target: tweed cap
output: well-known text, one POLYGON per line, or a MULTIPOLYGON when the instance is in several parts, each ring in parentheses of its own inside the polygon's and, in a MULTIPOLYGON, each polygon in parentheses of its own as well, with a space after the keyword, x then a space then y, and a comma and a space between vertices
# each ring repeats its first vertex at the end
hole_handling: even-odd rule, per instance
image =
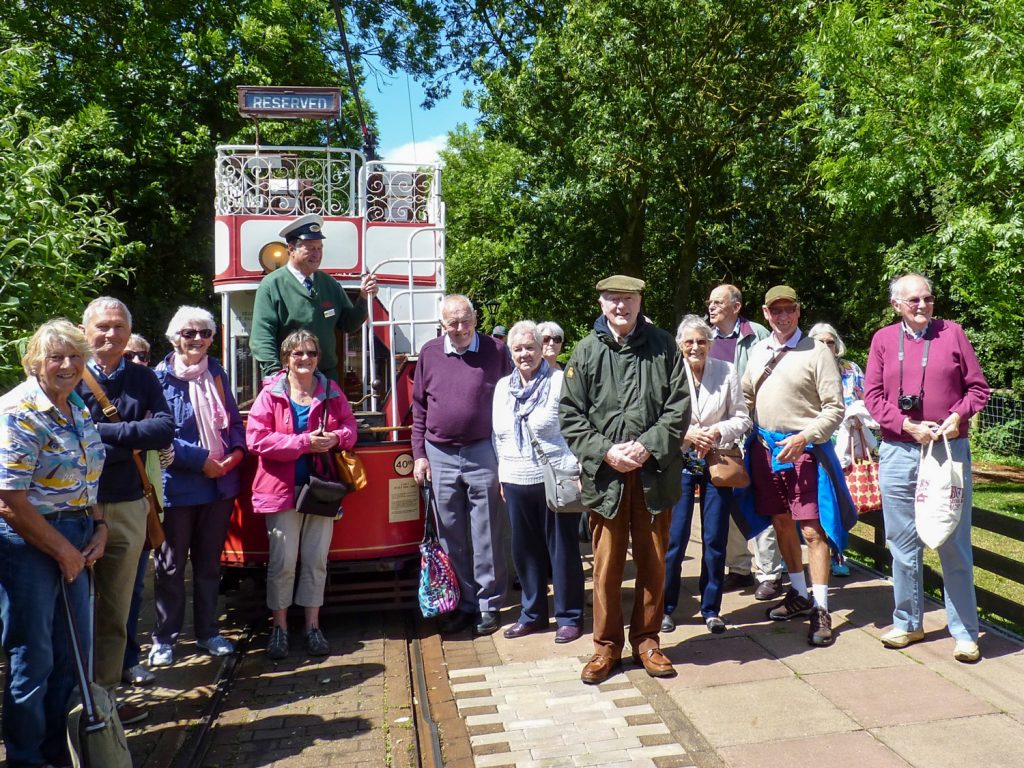
POLYGON ((644 281, 630 276, 622 275, 613 275, 604 279, 597 283, 596 288, 599 292, 642 292, 646 286, 644 281))
POLYGON ((310 213, 291 221, 280 230, 278 234, 287 241, 297 240, 321 240, 326 239, 322 233, 323 221, 322 217, 314 213, 310 213))
POLYGON ((765 306, 770 306, 775 302, 781 300, 789 300, 799 304, 798 296, 794 289, 786 285, 778 285, 773 287, 766 293, 765 300, 765 306))

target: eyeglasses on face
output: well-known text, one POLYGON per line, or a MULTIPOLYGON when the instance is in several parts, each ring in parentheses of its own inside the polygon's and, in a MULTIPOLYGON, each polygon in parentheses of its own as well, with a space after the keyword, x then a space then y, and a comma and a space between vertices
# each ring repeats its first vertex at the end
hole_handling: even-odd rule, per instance
POLYGON ((697 339, 684 339, 682 343, 684 347, 695 346, 699 347, 703 347, 708 345, 708 339, 699 338, 697 339))
POLYGON ((188 340, 194 340, 197 336, 205 340, 212 338, 214 331, 208 328, 200 329, 193 329, 190 328, 186 329, 182 329, 179 333, 180 336, 188 340))
POLYGON ((150 359, 149 354, 145 352, 126 350, 123 354, 123 358, 129 361, 136 361, 142 363, 148 363, 150 359))
POLYGON ((769 312, 772 316, 777 317, 785 315, 795 314, 799 309, 799 305, 795 304, 788 304, 786 305, 774 305, 769 308, 769 312))
POLYGON ((317 358, 319 354, 316 350, 293 350, 289 353, 292 358, 317 358))
POLYGON ((934 296, 926 295, 926 296, 903 298, 899 299, 898 301, 908 305, 915 306, 922 304, 929 306, 933 305, 935 300, 934 296))
POLYGON ((564 341, 562 336, 543 335, 542 338, 542 343, 546 344, 554 342, 555 343, 560 344, 564 341))

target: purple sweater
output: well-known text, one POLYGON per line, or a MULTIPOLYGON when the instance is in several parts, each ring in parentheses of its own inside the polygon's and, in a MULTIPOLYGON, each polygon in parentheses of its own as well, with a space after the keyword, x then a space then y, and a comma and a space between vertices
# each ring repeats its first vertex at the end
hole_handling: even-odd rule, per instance
POLYGON ((467 352, 462 356, 444 354, 444 336, 428 341, 421 350, 415 373, 413 396, 413 415, 412 444, 414 459, 426 458, 425 439, 436 445, 459 447, 492 437, 492 401, 497 382, 512 371, 511 360, 506 346, 488 335, 478 334, 479 348, 477 352, 467 352))
MULTIPOLYGON (((930 420, 941 424, 954 410, 961 416, 959 438, 967 437, 970 417, 982 409, 987 401, 990 391, 972 346, 960 326, 950 321, 933 318, 929 332, 931 342, 924 382, 923 408, 905 412, 898 408, 899 376, 898 345, 903 323, 898 323, 882 328, 873 335, 867 364, 864 401, 871 415, 880 423, 883 440, 908 442, 913 439, 901 429, 905 418, 930 420)), ((918 395, 921 388, 921 365, 924 341, 904 337, 903 392, 907 395, 918 395)))

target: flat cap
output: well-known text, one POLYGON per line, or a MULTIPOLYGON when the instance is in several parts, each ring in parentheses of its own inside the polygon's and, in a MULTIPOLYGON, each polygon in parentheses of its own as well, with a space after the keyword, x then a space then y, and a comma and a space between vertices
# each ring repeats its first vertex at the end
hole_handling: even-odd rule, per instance
POLYGON ((322 217, 314 213, 310 213, 291 221, 280 230, 278 234, 287 241, 297 240, 321 240, 326 239, 322 233, 323 221, 322 217))
POLYGON ((630 276, 622 275, 612 275, 602 280, 596 284, 596 289, 600 292, 610 291, 615 292, 642 292, 646 286, 644 281, 630 276))
POLYGON ((770 306, 775 302, 781 300, 789 300, 799 304, 798 296, 794 289, 786 285, 778 285, 773 287, 766 293, 765 300, 765 306, 770 306))

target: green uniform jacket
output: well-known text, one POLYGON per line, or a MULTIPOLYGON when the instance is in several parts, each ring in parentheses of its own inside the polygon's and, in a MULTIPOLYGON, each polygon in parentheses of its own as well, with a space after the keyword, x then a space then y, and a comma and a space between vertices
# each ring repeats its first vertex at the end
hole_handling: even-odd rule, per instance
POLYGON ((362 298, 352 303, 339 283, 326 273, 318 271, 313 274, 313 295, 309 297, 304 287, 285 266, 272 272, 261 281, 256 293, 250 340, 250 348, 261 369, 264 378, 281 369, 280 356, 280 344, 289 333, 299 329, 307 329, 318 337, 321 349, 318 366, 321 371, 337 379, 337 357, 335 327, 349 333, 357 331, 367 316, 366 300, 362 298))
POLYGON ((680 447, 682 430, 689 421, 690 403, 683 359, 678 353, 672 335, 641 320, 633 334, 620 346, 608 331, 607 324, 601 316, 592 333, 577 345, 565 370, 559 410, 562 433, 582 467, 583 504, 606 518, 613 518, 618 509, 623 489, 623 475, 604 463, 604 457, 613 444, 638 439, 652 455, 640 470, 646 504, 653 515, 674 505, 681 495, 682 457, 680 447))

